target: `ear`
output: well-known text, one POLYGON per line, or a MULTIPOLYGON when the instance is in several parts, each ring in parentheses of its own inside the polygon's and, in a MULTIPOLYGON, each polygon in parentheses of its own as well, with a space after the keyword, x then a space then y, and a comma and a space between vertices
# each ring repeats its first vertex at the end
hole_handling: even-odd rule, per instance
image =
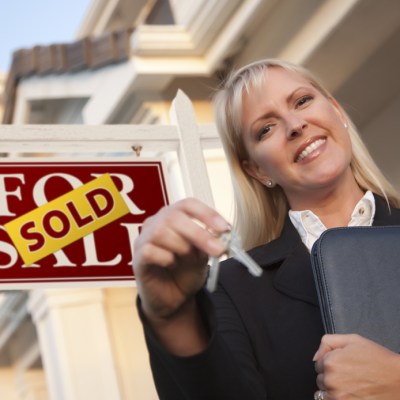
POLYGON ((257 180, 262 184, 265 185, 269 178, 264 172, 260 170, 260 169, 256 164, 251 161, 245 160, 244 159, 241 163, 243 169, 248 175, 257 180))
POLYGON ((343 109, 340 104, 336 101, 336 99, 331 96, 328 99, 337 113, 343 124, 347 129, 348 122, 343 109))

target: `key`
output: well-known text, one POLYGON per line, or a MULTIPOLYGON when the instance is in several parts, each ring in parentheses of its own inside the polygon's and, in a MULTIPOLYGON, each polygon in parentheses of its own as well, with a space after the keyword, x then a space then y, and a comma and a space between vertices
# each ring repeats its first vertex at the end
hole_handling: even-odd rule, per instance
POLYGON ((229 255, 233 257, 245 266, 248 270, 250 274, 257 277, 261 276, 262 272, 262 268, 249 256, 247 252, 243 249, 240 237, 237 233, 231 231, 231 239, 229 243, 229 255))
MULTIPOLYGON (((223 233, 220 237, 222 242, 226 248, 228 255, 236 259, 247 268, 249 272, 254 276, 259 277, 262 273, 262 268, 246 253, 242 247, 241 240, 238 234, 233 231, 223 233)), ((210 268, 209 275, 206 286, 209 291, 212 292, 216 289, 219 272, 219 257, 210 257, 210 268)))
MULTIPOLYGON (((219 272, 219 263, 220 265, 219 257, 210 257, 210 264, 209 275, 208 277, 206 286, 209 292, 214 292, 216 288, 219 272)), ((225 232, 220 235, 220 239, 225 247, 227 252, 229 250, 230 232, 228 231, 229 232, 225 232)))
POLYGON ((209 275, 207 280, 206 287, 209 292, 214 292, 216 288, 219 272, 219 258, 217 257, 210 257, 210 264, 209 275))

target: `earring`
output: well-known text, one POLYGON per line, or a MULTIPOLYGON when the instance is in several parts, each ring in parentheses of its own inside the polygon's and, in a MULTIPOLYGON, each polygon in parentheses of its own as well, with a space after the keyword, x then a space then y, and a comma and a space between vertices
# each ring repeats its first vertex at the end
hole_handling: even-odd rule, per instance
POLYGON ((268 179, 266 183, 266 185, 268 188, 272 188, 273 186, 274 185, 272 180, 270 179, 268 179))
POLYGON ((344 126, 347 130, 348 127, 348 124, 345 120, 344 125, 344 126))

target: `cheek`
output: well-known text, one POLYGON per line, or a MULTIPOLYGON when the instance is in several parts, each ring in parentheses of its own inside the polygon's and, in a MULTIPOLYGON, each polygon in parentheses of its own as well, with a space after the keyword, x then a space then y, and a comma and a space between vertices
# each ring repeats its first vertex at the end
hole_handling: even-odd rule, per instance
POLYGON ((276 135, 258 143, 250 149, 247 146, 248 153, 251 160, 258 166, 259 170, 271 177, 281 175, 281 171, 287 167, 288 163, 288 156, 289 152, 285 142, 283 139, 283 135, 277 133, 276 135))
POLYGON ((347 130, 342 128, 341 132, 340 133, 340 141, 342 145, 343 149, 346 153, 351 155, 352 153, 352 142, 349 134, 347 130))
POLYGON ((271 151, 270 149, 258 152, 254 156, 254 160, 259 167, 262 172, 272 178, 276 178, 281 175, 281 173, 284 168, 284 156, 282 150, 271 151))
POLYGON ((353 157, 353 149, 351 141, 349 140, 348 144, 347 151, 346 150, 348 164, 350 165, 351 161, 352 163, 353 157))

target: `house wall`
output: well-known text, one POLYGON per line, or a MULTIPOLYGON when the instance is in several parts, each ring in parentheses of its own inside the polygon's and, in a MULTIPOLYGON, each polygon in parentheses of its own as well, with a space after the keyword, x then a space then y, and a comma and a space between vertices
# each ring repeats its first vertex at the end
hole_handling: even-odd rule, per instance
POLYGON ((0 120, 2 119, 4 108, 4 93, 7 76, 7 74, 3 72, 0 72, 0 120))

